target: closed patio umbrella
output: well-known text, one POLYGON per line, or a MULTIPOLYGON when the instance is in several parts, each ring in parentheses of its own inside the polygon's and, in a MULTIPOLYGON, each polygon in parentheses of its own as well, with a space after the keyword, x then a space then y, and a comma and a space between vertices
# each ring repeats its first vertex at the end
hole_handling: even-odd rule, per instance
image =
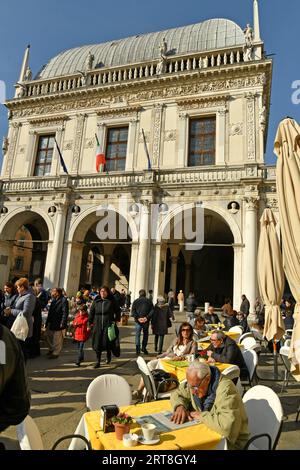
POLYGON ((273 346, 274 362, 274 380, 278 379, 277 358, 276 340, 280 340, 284 334, 285 328, 279 305, 284 291, 284 276, 281 252, 278 238, 276 232, 276 221, 273 212, 269 209, 265 209, 260 220, 261 228, 258 251, 258 284, 261 297, 265 306, 265 313, 264 336, 269 341, 274 340, 273 346))
POLYGON ((260 220, 261 228, 258 252, 258 284, 261 297, 265 306, 265 316, 264 335, 268 341, 274 339, 279 341, 284 334, 285 328, 281 313, 279 306, 282 298, 284 287, 284 276, 281 252, 278 238, 276 232, 276 221, 271 209, 265 209, 260 220))
POLYGON ((290 118, 286 118, 279 125, 275 140, 274 151, 278 158, 276 172, 276 177, 279 208, 280 224, 282 239, 283 267, 293 295, 296 300, 294 315, 294 325, 289 356, 292 364, 291 371, 297 381, 300 381, 300 128, 297 122, 290 118))

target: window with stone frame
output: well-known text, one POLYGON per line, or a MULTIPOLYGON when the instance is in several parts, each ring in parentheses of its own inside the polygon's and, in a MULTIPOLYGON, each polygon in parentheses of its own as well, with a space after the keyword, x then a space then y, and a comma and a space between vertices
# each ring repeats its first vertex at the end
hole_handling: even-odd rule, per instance
POLYGON ((215 116, 211 116, 207 117, 191 118, 189 124, 189 141, 188 162, 188 166, 198 166, 211 165, 215 164, 216 131, 216 120, 215 116))
POLYGON ((106 171, 120 171, 125 170, 127 148, 128 136, 128 126, 121 127, 107 128, 107 134, 106 151, 105 155, 106 159, 106 171))
POLYGON ((34 172, 34 176, 42 176, 49 175, 51 172, 52 159, 54 150, 55 142, 55 134, 49 135, 43 135, 39 136, 38 144, 35 163, 34 172))

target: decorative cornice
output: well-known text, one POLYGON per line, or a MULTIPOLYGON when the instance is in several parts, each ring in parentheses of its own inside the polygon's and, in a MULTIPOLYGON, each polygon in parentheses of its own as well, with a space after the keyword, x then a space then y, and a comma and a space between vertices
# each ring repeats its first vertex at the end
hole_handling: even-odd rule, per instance
POLYGON ((64 121, 68 120, 70 118, 66 115, 58 115, 56 116, 46 116, 42 118, 38 118, 32 119, 29 120, 29 124, 32 126, 39 127, 53 126, 57 125, 61 125, 61 122, 64 121))
MULTIPOLYGON (((141 80, 130 83, 123 83, 106 85, 101 88, 92 87, 84 91, 80 89, 66 94, 54 94, 20 100, 7 101, 6 106, 13 110, 13 118, 31 116, 44 115, 76 110, 96 108, 96 112, 101 115, 122 112, 122 107, 112 108, 108 106, 119 100, 129 103, 129 106, 133 111, 134 105, 130 105, 134 102, 175 98, 182 103, 187 100, 180 100, 181 95, 195 95, 205 93, 227 91, 222 100, 227 101, 229 91, 257 86, 264 86, 265 80, 265 73, 259 72, 250 75, 250 70, 244 71, 240 69, 238 79, 236 68, 230 77, 231 72, 223 73, 218 73, 217 78, 213 77, 217 72, 212 73, 212 77, 209 81, 210 74, 206 72, 200 73, 201 79, 199 81, 199 73, 185 76, 168 76, 165 80, 156 77, 150 80, 141 80), (98 109, 102 104, 106 109, 98 109)), ((202 103, 213 98, 211 97, 201 97, 202 103)), ((194 97, 194 104, 199 103, 199 97, 194 97)), ((215 95, 214 100, 223 101, 215 95)), ((128 111, 128 105, 123 110, 128 111)), ((257 68, 262 64, 256 64, 257 68)))

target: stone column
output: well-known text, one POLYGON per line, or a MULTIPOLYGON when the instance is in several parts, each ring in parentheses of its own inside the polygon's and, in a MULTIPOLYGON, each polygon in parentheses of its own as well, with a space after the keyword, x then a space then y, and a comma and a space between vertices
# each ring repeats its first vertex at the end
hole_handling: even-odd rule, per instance
POLYGON ((187 166, 187 156, 188 134, 188 114, 185 112, 180 112, 179 114, 178 139, 178 167, 181 168, 187 166))
POLYGON ((233 285, 233 308, 237 311, 239 311, 240 306, 241 302, 241 295, 243 294, 242 289, 242 281, 243 277, 242 270, 242 252, 243 250, 241 245, 233 245, 234 255, 234 262, 233 285))
POLYGON ((250 311, 253 313, 257 290, 257 221, 258 197, 245 197, 245 206, 246 210, 245 215, 245 230, 244 234, 245 246, 243 260, 244 273, 243 280, 243 294, 245 294, 250 303, 250 311))
POLYGON ((155 256, 156 260, 155 267, 155 274, 153 292, 154 299, 157 299, 157 295, 164 294, 165 281, 166 261, 167 245, 160 242, 155 245, 155 256))
POLYGON ((111 265, 112 254, 105 254, 104 257, 103 275, 102 282, 103 285, 109 286, 110 273, 110 269, 111 265))
POLYGON ((138 297, 138 293, 137 293, 135 288, 136 284, 137 270, 138 256, 139 246, 136 242, 132 242, 131 249, 130 271, 129 278, 129 292, 130 290, 132 296, 131 299, 132 301, 136 298, 138 297))
MULTIPOLYGON (((65 274, 63 284, 62 284, 68 295, 69 296, 75 295, 78 290, 79 286, 81 269, 82 261, 82 255, 84 244, 76 242, 70 242, 67 249, 66 264, 65 274)), ((44 286, 47 287, 52 287, 50 286, 44 286)))
POLYGON ((129 128, 128 139, 128 144, 127 149, 126 162, 125 171, 133 171, 134 169, 134 158, 135 152, 136 134, 137 130, 138 120, 137 118, 133 118, 130 122, 129 128))
POLYGON ((227 111, 226 109, 222 109, 217 111, 216 122, 216 155, 215 164, 218 165, 224 165, 225 163, 225 153, 226 131, 226 117, 227 111))
POLYGON ((177 276, 177 269, 178 257, 176 256, 171 256, 171 267, 170 284, 170 288, 173 289, 174 292, 176 292, 177 276))
POLYGON ((141 210, 140 232, 139 235, 140 240, 139 244, 138 261, 137 267, 136 292, 142 289, 148 290, 148 281, 149 265, 150 243, 150 229, 149 225, 150 221, 150 205, 148 201, 144 201, 141 210))
POLYGON ((48 287, 52 287, 59 286, 60 278, 59 280, 62 257, 65 232, 66 221, 67 211, 67 205, 57 203, 55 205, 57 209, 55 220, 55 224, 54 237, 53 242, 48 244, 47 256, 45 270, 45 285, 48 287))

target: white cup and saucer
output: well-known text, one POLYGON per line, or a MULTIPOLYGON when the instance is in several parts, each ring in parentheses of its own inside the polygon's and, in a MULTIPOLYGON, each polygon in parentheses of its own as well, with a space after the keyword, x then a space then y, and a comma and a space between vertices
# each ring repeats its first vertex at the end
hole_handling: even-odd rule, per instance
POLYGON ((142 435, 139 436, 138 440, 141 444, 148 445, 152 445, 157 443, 160 441, 160 437, 157 433, 157 428, 155 424, 149 423, 143 423, 141 427, 142 431, 142 435))

